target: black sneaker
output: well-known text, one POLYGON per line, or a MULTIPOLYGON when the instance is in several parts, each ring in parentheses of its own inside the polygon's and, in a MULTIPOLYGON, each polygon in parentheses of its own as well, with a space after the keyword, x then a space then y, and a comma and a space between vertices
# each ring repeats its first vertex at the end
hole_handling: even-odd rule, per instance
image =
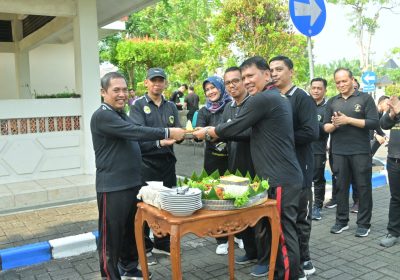
POLYGON ((306 276, 314 274, 316 270, 311 261, 307 261, 303 263, 303 270, 306 276))
MULTIPOLYGON (((118 265, 119 272, 122 280, 143 280, 143 278, 142 271, 136 268, 129 271, 125 271, 120 267, 122 266, 118 265)), ((152 275, 149 271, 149 279, 153 278, 152 277, 152 275)))
POLYGON ((302 271, 299 273, 299 277, 298 280, 307 280, 307 279, 306 275, 304 271, 302 271))
POLYGON ((152 251, 152 253, 157 254, 162 254, 170 256, 170 249, 169 247, 165 248, 160 248, 162 247, 158 248, 154 247, 152 251))
POLYGON ((312 219, 315 220, 321 220, 321 213, 320 215, 321 208, 315 207, 313 207, 312 212, 312 219))
POLYGON ((147 260, 148 267, 149 266, 157 264, 157 260, 153 254, 151 253, 153 252, 149 252, 146 254, 147 260))
POLYGON ((356 237, 364 237, 368 236, 368 235, 370 231, 370 229, 368 228, 364 228, 358 227, 355 234, 356 237))
POLYGON ((359 203, 357 202, 355 202, 351 208, 350 211, 352 213, 358 213, 359 211, 359 203))
POLYGON ((330 232, 335 234, 339 234, 343 232, 345 230, 349 229, 349 226, 347 225, 334 224, 336 225, 332 226, 330 232))
POLYGON ((337 207, 337 205, 336 201, 335 201, 331 199, 325 204, 325 208, 327 208, 331 209, 337 207))
POLYGON ((239 256, 235 258, 235 263, 238 264, 247 264, 256 260, 258 259, 256 257, 252 258, 251 258, 246 255, 242 255, 244 256, 239 256))

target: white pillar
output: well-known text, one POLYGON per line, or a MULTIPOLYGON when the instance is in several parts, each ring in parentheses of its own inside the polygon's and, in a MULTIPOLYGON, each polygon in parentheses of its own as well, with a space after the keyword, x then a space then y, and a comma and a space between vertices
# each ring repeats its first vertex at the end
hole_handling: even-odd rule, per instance
POLYGON ((96 0, 77 0, 77 15, 74 19, 73 23, 74 37, 75 69, 75 76, 77 93, 81 94, 82 110, 82 117, 81 128, 83 131, 83 170, 85 174, 94 174, 95 170, 94 154, 90 128, 90 120, 93 113, 100 105, 100 79, 99 66, 98 43, 97 11, 96 0))
POLYGON ((14 40, 16 45, 14 57, 15 57, 15 63, 17 90, 17 95, 19 99, 31 99, 32 95, 30 91, 30 72, 29 55, 28 51, 19 51, 18 42, 23 38, 22 31, 22 21, 15 18, 12 22, 12 27, 14 40))

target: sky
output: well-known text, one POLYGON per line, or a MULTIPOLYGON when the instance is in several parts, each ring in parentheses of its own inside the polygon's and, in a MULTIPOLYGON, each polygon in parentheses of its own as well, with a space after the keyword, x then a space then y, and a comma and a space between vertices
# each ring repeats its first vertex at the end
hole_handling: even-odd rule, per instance
MULTIPOLYGON (((327 19, 323 30, 317 35, 313 37, 314 46, 313 50, 314 60, 315 64, 325 64, 343 58, 350 60, 359 58, 359 51, 356 42, 349 32, 350 22, 347 16, 350 9, 346 10, 342 6, 330 4, 325 2, 327 14, 327 19)), ((390 49, 396 47, 400 47, 400 38, 398 30, 400 27, 400 14, 393 14, 388 11, 383 11, 378 22, 380 26, 373 38, 372 47, 372 59, 374 63, 378 63, 382 61, 386 61, 385 56, 390 53, 390 49)))

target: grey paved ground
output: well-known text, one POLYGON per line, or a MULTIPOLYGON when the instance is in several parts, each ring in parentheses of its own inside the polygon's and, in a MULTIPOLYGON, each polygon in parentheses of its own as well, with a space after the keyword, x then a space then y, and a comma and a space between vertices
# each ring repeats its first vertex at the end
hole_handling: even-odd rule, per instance
MULTIPOLYGON (((342 280, 351 279, 400 279, 400 244, 389 248, 380 247, 378 243, 380 239, 386 232, 387 217, 389 200, 389 191, 387 187, 373 190, 374 204, 371 234, 365 238, 358 238, 354 236, 356 228, 355 220, 356 214, 350 214, 350 230, 338 235, 329 234, 330 227, 334 222, 335 210, 323 210, 323 220, 313 223, 312 235, 310 243, 312 260, 318 271, 308 279, 338 279, 342 280)), ((0 216, 0 248, 5 248, 96 230, 97 211, 95 202, 87 202, 78 204, 14 214, 0 216)), ((98 259, 96 253, 89 253, 79 256, 60 260, 56 260, 40 265, 0 272, 0 279, 36 279, 100 279, 98 264, 98 259)), ((227 256, 216 256, 215 251, 215 242, 212 238, 200 239, 192 235, 187 235, 182 242, 182 266, 184 279, 228 279, 227 256)), ((200 148, 196 148, 193 156, 193 146, 182 146, 176 149, 178 156, 178 165, 177 169, 179 174, 190 175, 193 170, 200 171, 202 164, 202 156, 200 148)), ((164 256, 158 256, 159 264, 150 267, 154 280, 171 279, 169 258, 164 256)), ((236 265, 236 279, 256 279, 248 275, 252 265, 237 266, 236 265)), ((235 254, 243 254, 242 250, 236 249, 235 254)))

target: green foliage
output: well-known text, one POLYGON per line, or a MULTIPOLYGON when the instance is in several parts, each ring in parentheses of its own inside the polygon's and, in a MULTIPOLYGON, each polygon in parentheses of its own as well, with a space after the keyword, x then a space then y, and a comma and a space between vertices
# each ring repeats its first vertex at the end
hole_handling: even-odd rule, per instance
POLYGON ((165 40, 139 39, 132 39, 126 40, 119 41, 116 47, 116 58, 118 67, 128 75, 128 82, 131 86, 137 84, 136 75, 140 71, 143 77, 148 68, 155 67, 167 68, 169 66, 187 60, 190 54, 190 46, 185 42, 165 40))
POLYGON ((394 85, 390 85, 385 88, 385 95, 390 96, 400 96, 400 85, 398 84, 392 84, 394 85))
MULTIPOLYGON (((297 73, 295 80, 296 83, 307 80, 308 62, 307 58, 306 39, 303 35, 295 35, 292 28, 289 24, 289 15, 287 1, 281 0, 255 0, 251 1, 235 0, 224 1, 219 13, 212 20, 212 28, 211 32, 214 37, 214 41, 209 52, 210 57, 214 57, 213 62, 215 66, 219 66, 221 57, 234 57, 237 62, 246 57, 257 55, 261 55, 267 59, 280 54, 284 54, 292 58, 296 67, 297 73)), ((231 65, 232 60, 225 61, 231 65)))
POLYGON ((75 93, 75 91, 74 90, 70 90, 67 88, 64 89, 66 90, 57 93, 51 94, 40 94, 36 92, 36 90, 33 91, 33 98, 37 99, 56 98, 79 98, 82 96, 79 94, 75 93))
POLYGON ((362 73, 360 68, 360 64, 359 60, 353 60, 339 59, 341 60, 334 61, 326 65, 325 64, 321 65, 315 65, 314 69, 315 77, 321 77, 327 80, 328 84, 327 91, 327 97, 331 97, 336 95, 337 91, 335 83, 333 74, 336 69, 342 67, 350 69, 353 73, 354 77, 360 81, 360 77, 362 73))
POLYGON ((194 58, 201 58, 203 48, 208 45, 209 27, 209 19, 215 9, 219 7, 220 1, 196 0, 164 0, 141 11, 131 14, 126 24, 128 34, 131 38, 136 37, 147 37, 155 39, 166 39, 178 41, 187 41, 196 51, 194 58))

